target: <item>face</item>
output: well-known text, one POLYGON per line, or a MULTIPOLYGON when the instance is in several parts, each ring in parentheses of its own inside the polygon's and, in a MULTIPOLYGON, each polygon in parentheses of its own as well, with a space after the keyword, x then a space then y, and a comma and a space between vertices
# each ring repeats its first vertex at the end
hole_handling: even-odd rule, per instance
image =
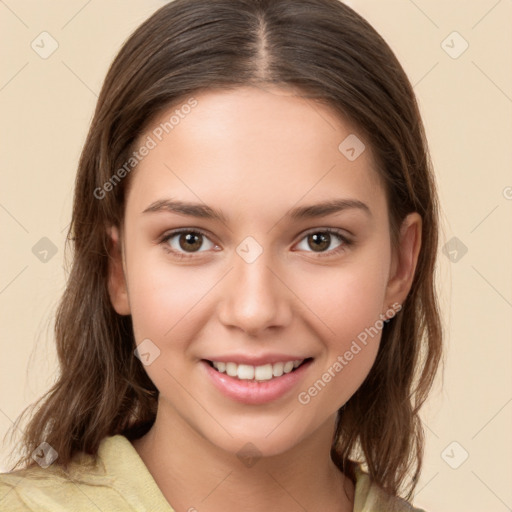
POLYGON ((245 87, 230 91, 210 91, 195 95, 190 108, 174 107, 160 114, 135 147, 152 146, 133 173, 126 201, 123 232, 113 228, 110 234, 120 250, 111 268, 110 295, 117 313, 132 315, 134 334, 148 374, 160 392, 158 417, 197 434, 232 454, 249 441, 264 455, 273 455, 292 448, 333 422, 338 409, 355 393, 369 372, 377 354, 384 315, 393 316, 410 288, 419 249, 420 217, 412 213, 403 224, 400 251, 392 251, 385 192, 377 174, 370 147, 356 146, 358 131, 326 107, 304 99, 288 89, 261 89, 245 87), (161 130, 178 109, 171 129, 161 130))

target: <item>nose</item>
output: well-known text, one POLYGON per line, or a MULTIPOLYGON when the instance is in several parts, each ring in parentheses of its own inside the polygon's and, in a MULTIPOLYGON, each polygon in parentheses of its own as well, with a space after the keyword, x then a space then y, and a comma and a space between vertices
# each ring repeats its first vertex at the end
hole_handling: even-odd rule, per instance
POLYGON ((220 321, 227 327, 237 328, 252 336, 260 335, 270 328, 274 329, 285 327, 291 322, 292 312, 291 298, 293 294, 286 285, 284 277, 277 268, 272 268, 270 260, 265 251, 254 261, 249 263, 234 253, 233 262, 234 267, 224 280, 218 312, 220 321))

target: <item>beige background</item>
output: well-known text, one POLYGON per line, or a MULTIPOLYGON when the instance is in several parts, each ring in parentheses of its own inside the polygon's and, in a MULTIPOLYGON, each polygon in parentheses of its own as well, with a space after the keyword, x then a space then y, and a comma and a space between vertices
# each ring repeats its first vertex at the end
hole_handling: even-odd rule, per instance
MULTIPOLYGON (((506 511, 512 509, 512 345, 511 341, 512 285, 512 154, 512 0, 492 0, 354 0, 348 3, 376 28, 393 48, 415 87, 423 115, 439 185, 443 211, 443 230, 439 260, 439 281, 446 336, 444 387, 440 380, 422 416, 428 431, 425 465, 414 503, 430 512, 506 511), (441 250, 455 236, 457 240, 449 245, 452 261, 441 250)), ((78 159, 106 69, 125 38, 164 2, 159 1, 75 0, 64 2, 33 0, 0 0, 2 66, 0 76, 2 186, 0 190, 1 255, 0 294, 1 325, 0 434, 2 438, 23 408, 37 398, 54 382, 57 370, 51 329, 55 306, 64 286, 63 254, 65 231, 70 219, 73 183, 78 159), (44 60, 30 45, 45 30, 59 43, 56 51, 44 60), (31 250, 45 236, 56 246, 56 255, 49 252, 44 263, 31 250)), ((7 468, 6 445, 0 451, 0 470, 7 468)))

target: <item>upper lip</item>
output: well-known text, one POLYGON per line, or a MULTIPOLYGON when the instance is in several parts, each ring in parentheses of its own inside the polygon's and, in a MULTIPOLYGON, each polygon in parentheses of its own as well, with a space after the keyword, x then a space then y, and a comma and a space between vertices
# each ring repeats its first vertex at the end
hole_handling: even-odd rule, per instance
POLYGON ((261 366, 267 364, 273 364, 281 362, 295 361, 298 360, 302 361, 311 358, 308 356, 304 357, 295 355, 283 354, 269 354, 257 356, 253 356, 245 354, 230 354, 232 355, 213 356, 205 359, 209 361, 222 362, 228 363, 229 362, 233 362, 237 364, 243 364, 255 366, 261 366))

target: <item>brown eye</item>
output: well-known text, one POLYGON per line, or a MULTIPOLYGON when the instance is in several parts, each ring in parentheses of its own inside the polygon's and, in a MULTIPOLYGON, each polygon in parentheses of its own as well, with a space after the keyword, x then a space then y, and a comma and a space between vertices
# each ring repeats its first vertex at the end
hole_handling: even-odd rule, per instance
POLYGON ((319 255, 334 255, 350 246, 352 242, 337 230, 329 229, 322 229, 320 230, 312 231, 304 236, 298 246, 299 249, 308 252, 313 252, 319 255), (333 246, 333 242, 337 241, 339 242, 333 246))
POLYGON ((203 238, 201 234, 192 232, 190 233, 182 233, 178 236, 180 248, 186 251, 196 251, 201 247, 203 238))
POLYGON ((308 242, 310 247, 315 251, 322 251, 328 248, 330 244, 331 238, 330 234, 324 233, 316 233, 308 235, 308 242))
POLYGON ((163 238, 161 242, 168 251, 174 253, 178 256, 182 256, 188 254, 192 255, 196 253, 204 252, 215 247, 215 246, 202 232, 191 230, 183 230, 179 231, 174 231, 163 238))

